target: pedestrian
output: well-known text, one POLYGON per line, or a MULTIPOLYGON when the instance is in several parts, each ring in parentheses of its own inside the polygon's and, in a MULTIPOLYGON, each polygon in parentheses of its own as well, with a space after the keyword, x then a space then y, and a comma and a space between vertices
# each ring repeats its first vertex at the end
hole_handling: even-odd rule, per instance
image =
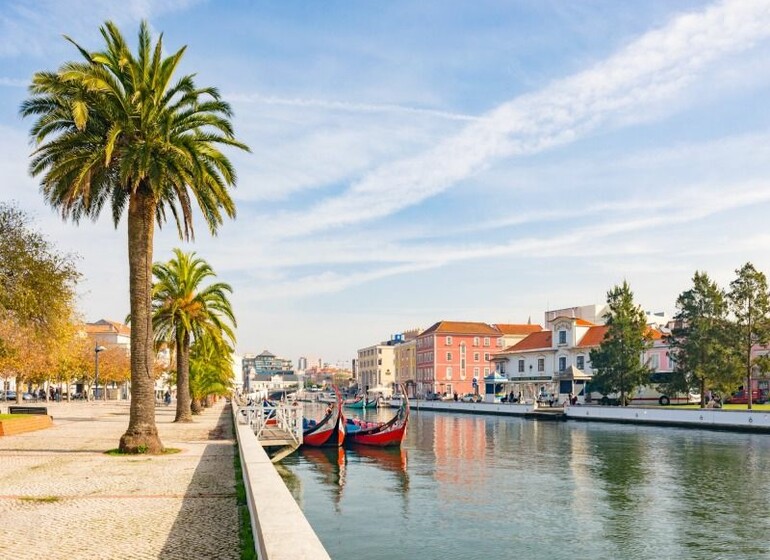
POLYGON ((170 405, 171 401, 171 395, 169 391, 167 390, 165 393, 164 398, 164 402, 166 406, 170 405))

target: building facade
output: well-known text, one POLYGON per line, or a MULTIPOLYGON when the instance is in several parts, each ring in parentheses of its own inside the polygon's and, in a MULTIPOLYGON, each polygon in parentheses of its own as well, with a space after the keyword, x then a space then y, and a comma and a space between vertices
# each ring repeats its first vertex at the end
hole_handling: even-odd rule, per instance
POLYGON ((418 395, 425 396, 437 394, 450 396, 455 393, 459 395, 476 392, 480 379, 490 373, 492 353, 497 351, 497 340, 502 336, 499 330, 486 323, 472 322, 439 321, 416 337, 416 390, 418 395))
POLYGON ((251 381, 254 381, 256 375, 268 375, 278 373, 284 374, 293 372, 291 360, 278 357, 265 349, 260 355, 249 354, 245 354, 242 359, 242 370, 244 390, 250 390, 252 387, 251 381))
POLYGON ((392 340, 358 350, 356 362, 356 380, 360 391, 365 392, 371 389, 389 389, 392 393, 395 381, 395 344, 392 340))

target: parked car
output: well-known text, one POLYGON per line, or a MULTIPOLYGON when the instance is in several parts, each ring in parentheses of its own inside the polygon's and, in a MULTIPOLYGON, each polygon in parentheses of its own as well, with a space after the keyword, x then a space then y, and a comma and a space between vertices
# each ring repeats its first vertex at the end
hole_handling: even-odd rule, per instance
MULTIPOLYGON (((735 392, 725 400, 726 403, 731 404, 748 404, 748 392, 744 390, 740 390, 735 392)), ((767 401, 767 396, 766 392, 758 389, 754 389, 751 394, 752 402, 753 403, 761 404, 767 401)))
POLYGON ((2 397, 4 400, 11 401, 15 401, 17 397, 16 391, 9 390, 3 393, 2 392, 2 397))

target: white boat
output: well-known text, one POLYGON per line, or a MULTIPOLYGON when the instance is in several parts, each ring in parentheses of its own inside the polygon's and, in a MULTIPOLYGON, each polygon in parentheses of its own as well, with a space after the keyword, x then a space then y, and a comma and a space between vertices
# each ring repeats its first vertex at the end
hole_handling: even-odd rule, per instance
POLYGON ((403 396, 400 394, 396 394, 391 397, 392 398, 380 400, 381 406, 393 408, 400 408, 403 403, 403 396))
POLYGON ((334 392, 325 392, 318 395, 317 401, 323 403, 337 403, 337 397, 334 392))

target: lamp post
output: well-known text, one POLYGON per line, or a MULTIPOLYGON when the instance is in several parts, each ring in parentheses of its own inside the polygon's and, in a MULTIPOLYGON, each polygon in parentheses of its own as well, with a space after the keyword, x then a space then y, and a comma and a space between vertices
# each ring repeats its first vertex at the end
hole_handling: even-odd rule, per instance
POLYGON ((95 378, 94 397, 96 401, 98 398, 98 357, 100 352, 105 350, 105 347, 99 346, 97 342, 94 349, 95 357, 95 378))

